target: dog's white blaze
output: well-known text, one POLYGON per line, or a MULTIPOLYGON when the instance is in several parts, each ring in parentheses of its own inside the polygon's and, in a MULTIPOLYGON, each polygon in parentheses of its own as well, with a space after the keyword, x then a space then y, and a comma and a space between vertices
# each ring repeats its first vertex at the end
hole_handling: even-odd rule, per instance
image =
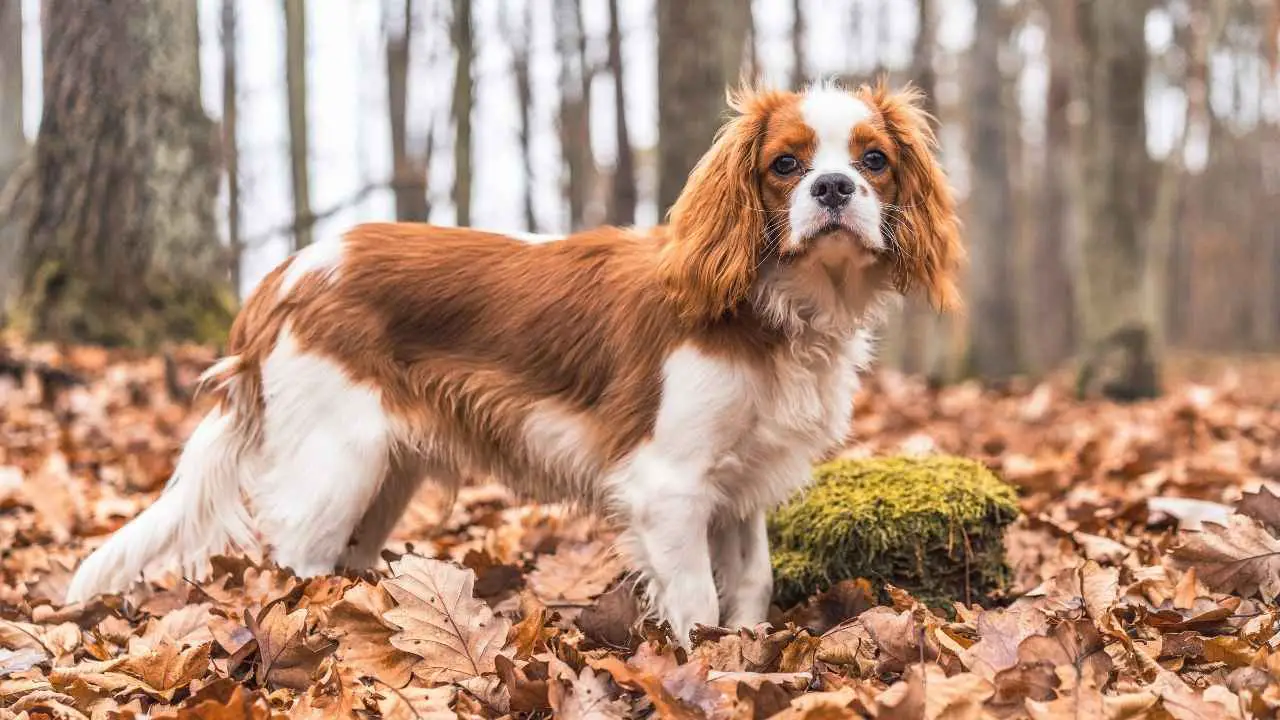
POLYGON ((801 103, 801 111, 803 119, 816 135, 816 145, 812 165, 815 172, 849 171, 853 159, 850 154, 850 141, 853 128, 871 118, 873 113, 865 103, 847 91, 830 87, 817 87, 807 92, 801 103))
POLYGON ((879 230, 881 210, 874 190, 853 166, 855 158, 851 156, 850 145, 853 129, 874 116, 868 105, 847 91, 823 85, 809 89, 801 103, 801 113, 805 123, 815 132, 815 150, 809 171, 793 192, 789 214, 791 234, 784 242, 783 251, 799 251, 813 233, 829 222, 829 212, 818 204, 810 192, 816 178, 828 173, 839 173, 852 180, 857 189, 842 212, 842 220, 857 230, 865 242, 876 249, 883 249, 884 243, 879 230))
POLYGON ((281 298, 287 297, 300 280, 309 273, 321 273, 324 277, 331 278, 336 274, 342 262, 344 253, 344 242, 339 239, 327 239, 304 248, 297 253, 286 269, 281 280, 280 289, 281 298))

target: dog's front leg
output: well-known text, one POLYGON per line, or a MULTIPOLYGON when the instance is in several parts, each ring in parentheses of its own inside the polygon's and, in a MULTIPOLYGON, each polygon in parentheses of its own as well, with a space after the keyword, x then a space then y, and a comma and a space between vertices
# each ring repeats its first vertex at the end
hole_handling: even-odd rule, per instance
POLYGON ((773 590, 773 578, 764 511, 759 511, 737 522, 736 529, 738 536, 737 550, 740 554, 740 571, 735 585, 723 589, 731 610, 725 624, 729 627, 752 627, 766 620, 773 590))
POLYGON ((628 547, 632 560, 649 581, 649 596, 659 618, 667 621, 678 642, 688 647, 690 631, 698 624, 715 626, 719 618, 717 593, 713 577, 708 532, 713 509, 709 494, 704 492, 702 474, 687 467, 653 461, 640 463, 622 494, 629 525, 623 547, 628 547))

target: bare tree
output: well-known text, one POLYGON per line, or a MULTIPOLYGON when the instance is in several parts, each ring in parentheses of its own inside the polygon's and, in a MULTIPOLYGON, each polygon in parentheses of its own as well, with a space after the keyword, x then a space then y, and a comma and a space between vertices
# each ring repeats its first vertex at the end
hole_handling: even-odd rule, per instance
POLYGON ((610 21, 608 41, 609 66, 614 78, 615 135, 617 149, 608 214, 608 222, 618 225, 629 225, 634 223, 637 198, 634 155, 627 123, 625 76, 622 55, 618 0, 609 0, 609 17, 610 21))
POLYGON ((284 0, 286 40, 286 80, 287 84, 291 175, 295 225, 293 250, 308 246, 312 241, 312 213, 310 201, 306 63, 307 44, 306 21, 306 0, 284 0))
POLYGON ((426 196, 426 165, 409 149, 408 126, 408 86, 411 40, 414 12, 414 0, 403 0, 400 13, 395 13, 391 7, 392 0, 388 0, 383 6, 386 41, 385 55, 388 86, 388 110, 392 148, 393 186, 397 219, 403 221, 426 222, 430 211, 426 196))
POLYGON ((791 78, 791 87, 795 89, 801 88, 807 80, 807 55, 805 47, 807 36, 803 6, 803 0, 792 0, 793 22, 791 37, 793 63, 791 78))
POLYGON ((530 71, 530 39, 533 16, 533 3, 525 1, 521 20, 510 20, 517 16, 508 8, 504 15, 503 30, 512 52, 512 74, 515 81, 520 117, 519 133, 524 179, 524 212, 526 230, 537 233, 538 227, 533 198, 532 111, 533 98, 530 71))
POLYGON ((594 165, 590 143, 590 94, 591 72, 586 63, 585 44, 579 0, 555 0, 556 41, 560 64, 560 138, 567 176, 566 191, 569 207, 569 224, 571 229, 580 229, 585 225, 589 192, 594 180, 594 165))
POLYGON ((976 6, 975 31, 970 70, 969 144, 974 192, 968 199, 970 256, 968 293, 972 310, 969 357, 971 371, 986 379, 1005 379, 1018 371, 1013 262, 1015 233, 1009 156, 1006 144, 1011 128, 1006 127, 1008 115, 1005 110, 1004 84, 999 62, 999 51, 1008 33, 999 2, 978 2, 976 6))
POLYGON ((4 318, 4 312, 13 290, 20 236, 9 213, 7 197, 17 193, 16 184, 6 192, 8 182, 26 156, 28 149, 23 130, 23 85, 21 0, 0 0, 0 323, 4 318))
POLYGON ((1026 317, 1024 322, 1023 355, 1028 367, 1036 371, 1044 371, 1066 360, 1074 349, 1073 294, 1066 249, 1075 233, 1069 195, 1072 164, 1075 160, 1070 129, 1072 63, 1077 60, 1074 3, 1051 1, 1045 3, 1047 26, 1047 52, 1049 79, 1046 97, 1046 120, 1043 171, 1040 178, 1039 221, 1032 236, 1028 264, 1034 278, 1025 294, 1026 317))
POLYGON ((236 0, 222 0, 221 25, 223 60, 222 90, 223 94, 222 149, 228 184, 228 236, 230 251, 229 263, 233 289, 239 294, 241 290, 242 252, 243 242, 241 224, 241 198, 239 164, 238 125, 238 77, 237 60, 238 46, 236 0))
POLYGON ((472 119, 474 84, 472 73, 475 52, 472 22, 472 6, 470 0, 454 0, 451 33, 456 57, 452 107, 455 134, 454 145, 455 178, 453 190, 453 197, 456 213, 456 225, 469 227, 471 219, 472 151, 472 119))
POLYGON ((658 201, 660 212, 665 213, 682 190, 691 169, 710 144, 715 132, 723 120, 725 87, 737 84, 751 10, 750 0, 657 0, 659 91, 658 201))
POLYGON ((34 334, 55 339, 121 344, 154 344, 170 339, 216 340, 224 335, 236 301, 227 281, 226 253, 218 241, 215 214, 219 168, 216 129, 201 107, 196 0, 175 0, 171 2, 93 3, 48 2, 43 5, 44 70, 43 117, 34 155, 32 212, 26 217, 23 268, 24 294, 18 311, 34 334))
POLYGON ((1081 58, 1076 64, 1073 87, 1086 112, 1085 121, 1077 127, 1078 164, 1073 186, 1076 197, 1078 239, 1073 256, 1077 329, 1087 357, 1078 380, 1083 391, 1096 379, 1112 397, 1129 398, 1148 396, 1158 392, 1159 313, 1144 296, 1144 200, 1151 176, 1151 165, 1146 150, 1145 97, 1148 60, 1143 33, 1150 0, 1077 0, 1076 24, 1081 58), (1118 358, 1104 369, 1099 366, 1103 357, 1118 358))
POLYGON ((23 132, 23 85, 21 0, 0 0, 0 188, 4 185, 9 173, 20 163, 26 152, 26 141, 23 132))

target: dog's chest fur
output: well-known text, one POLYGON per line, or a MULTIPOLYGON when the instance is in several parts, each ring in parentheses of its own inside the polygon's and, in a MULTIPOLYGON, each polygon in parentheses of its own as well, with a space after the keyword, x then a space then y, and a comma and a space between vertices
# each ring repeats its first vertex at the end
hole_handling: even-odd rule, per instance
POLYGON ((690 347, 681 347, 668 358, 663 371, 662 398, 651 439, 642 444, 612 476, 611 486, 623 493, 644 491, 627 484, 641 481, 652 472, 628 472, 635 467, 650 470, 656 464, 675 474, 703 478, 697 487, 684 488, 691 501, 713 504, 715 511, 743 516, 778 503, 809 482, 811 463, 844 442, 851 417, 853 396, 858 387, 857 371, 870 360, 871 339, 861 331, 845 342, 834 344, 822 351, 785 353, 769 366, 712 357, 690 347))

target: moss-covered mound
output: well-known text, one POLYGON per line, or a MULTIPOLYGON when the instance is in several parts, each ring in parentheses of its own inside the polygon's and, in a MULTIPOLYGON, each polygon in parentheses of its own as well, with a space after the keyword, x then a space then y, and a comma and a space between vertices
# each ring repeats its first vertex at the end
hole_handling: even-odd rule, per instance
POLYGON ((927 604, 949 608, 952 601, 975 602, 1007 583, 1009 571, 1004 558, 1003 529, 1019 515, 1015 491, 977 461, 943 456, 922 458, 884 458, 836 461, 815 468, 815 485, 769 517, 769 530, 776 585, 776 599, 784 608, 842 579, 863 577, 879 585, 888 582, 905 589, 927 604))

